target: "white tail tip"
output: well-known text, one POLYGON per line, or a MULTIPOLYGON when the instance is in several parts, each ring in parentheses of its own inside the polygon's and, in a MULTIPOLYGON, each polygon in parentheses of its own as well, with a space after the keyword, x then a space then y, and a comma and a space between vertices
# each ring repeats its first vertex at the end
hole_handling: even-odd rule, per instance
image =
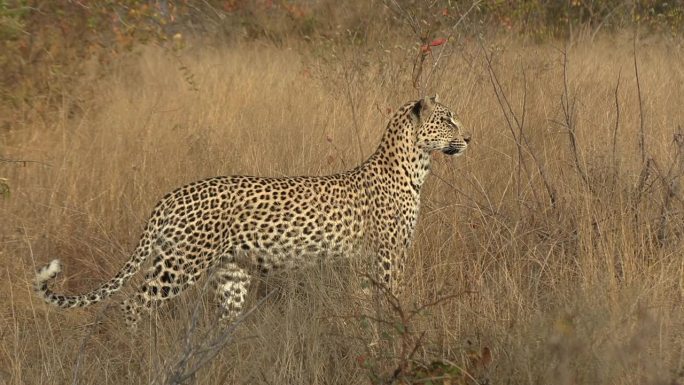
POLYGON ((61 272, 61 264, 59 260, 56 259, 51 261, 48 265, 46 265, 39 270, 36 276, 36 282, 42 283, 53 278, 61 272))

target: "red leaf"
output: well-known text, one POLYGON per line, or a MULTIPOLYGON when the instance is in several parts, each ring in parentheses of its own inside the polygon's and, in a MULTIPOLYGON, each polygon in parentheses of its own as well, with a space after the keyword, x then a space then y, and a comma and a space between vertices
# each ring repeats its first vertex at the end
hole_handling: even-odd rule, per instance
POLYGON ((433 47, 442 45, 443 44, 448 40, 445 38, 438 38, 429 43, 429 46, 433 47))

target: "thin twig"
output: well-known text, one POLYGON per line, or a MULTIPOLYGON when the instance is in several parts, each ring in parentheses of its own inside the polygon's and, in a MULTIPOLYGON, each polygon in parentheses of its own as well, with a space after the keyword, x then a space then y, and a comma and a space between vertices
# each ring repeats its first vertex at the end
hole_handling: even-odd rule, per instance
POLYGON ((563 93, 561 96, 561 103, 564 119, 564 123, 569 135, 570 145, 576 169, 586 187, 593 193, 594 191, 587 174, 583 168, 580 159, 579 149, 577 143, 575 120, 574 118, 575 112, 575 101, 574 96, 570 102, 571 97, 568 86, 567 65, 567 51, 561 51, 563 58, 563 93))
MULTIPOLYGON (((526 137, 524 134, 523 120, 518 118, 513 109, 494 70, 491 55, 488 55, 483 43, 480 39, 480 46, 484 55, 491 84, 495 92, 496 97, 509 129, 515 141, 517 148, 520 162, 527 175, 529 180, 533 180, 526 166, 522 152, 523 145, 535 165, 544 185, 548 195, 551 207, 555 207, 556 201, 556 193, 548 177, 546 170, 537 157, 526 137), (513 123, 518 130, 517 130, 520 135, 516 134, 513 123)), ((523 110, 526 109, 526 95, 523 95, 523 110)), ((532 192, 536 198, 536 194, 533 189, 532 192)), ((524 92, 526 93, 527 89, 525 85, 524 92)), ((526 116, 523 112, 521 116, 526 116)))
MULTIPOLYGON (((192 346, 184 352, 165 381, 166 384, 175 385, 182 384, 194 377, 199 370, 213 360, 226 345, 231 342, 233 333, 237 328, 241 324, 272 295, 276 291, 271 291, 263 297, 250 309, 242 314, 237 318, 224 330, 218 334, 215 338, 201 342, 197 346, 192 346), (191 360, 195 360, 194 366, 188 367, 191 360)), ((190 339, 190 332, 186 338, 186 343, 190 339)), ((196 325, 194 318, 193 325, 196 325)))
POLYGON ((678 132, 674 135, 673 142, 675 146, 675 154, 669 167, 667 174, 663 175, 655 161, 653 166, 660 178, 664 191, 664 196, 660 214, 660 223, 657 234, 657 238, 660 246, 664 246, 667 241, 667 232, 671 208, 672 199, 681 200, 676 191, 677 187, 676 181, 679 176, 673 175, 674 171, 679 168, 683 145, 681 127, 678 127, 678 132))
POLYGON ((110 307, 110 303, 108 303, 99 311, 94 322, 90 326, 87 333, 83 337, 80 344, 75 364, 73 370, 73 374, 72 385, 78 384, 79 373, 82 362, 85 355, 85 348, 87 342, 93 334, 96 327, 101 324, 103 318, 105 313, 108 309, 110 307))
POLYGON ((452 39, 457 27, 461 24, 470 13, 480 5, 481 0, 475 0, 471 5, 469 9, 464 13, 461 16, 457 21, 451 28, 451 30, 438 54, 436 59, 435 59, 431 69, 428 73, 424 83, 424 87, 426 88, 436 70, 441 59, 442 58, 447 46, 452 39))
POLYGON ((53 167, 49 164, 44 162, 31 160, 12 159, 6 158, 0 158, 0 163, 20 163, 25 166, 29 163, 33 163, 42 165, 48 167, 53 167))
POLYGON ((351 110, 353 127, 357 142, 359 153, 360 158, 363 158, 364 154, 362 143, 360 136, 360 130, 358 120, 358 113, 356 104, 351 91, 352 83, 352 76, 350 72, 348 67, 344 67, 345 91, 345 95, 349 104, 351 110))
MULTIPOLYGON (((429 44, 435 27, 432 23, 427 23, 425 27, 411 10, 402 6, 395 0, 386 0, 385 4, 398 18, 402 22, 409 25, 420 45, 413 65, 412 76, 412 82, 413 88, 417 90, 420 98, 426 96, 427 91, 427 87, 438 67, 440 61, 443 56, 448 43, 451 41, 458 27, 473 10, 477 9, 482 0, 474 0, 471 5, 450 28, 450 31, 445 40, 436 58, 432 54, 429 44), (426 74, 424 71, 424 66, 428 56, 433 57, 434 61, 430 69, 426 74)), ((434 4, 427 6, 431 8, 434 4)))
POLYGON ((612 149, 612 160, 614 173, 613 178, 613 189, 617 183, 617 179, 619 172, 619 167, 617 157, 617 136, 619 127, 620 119, 619 89, 621 77, 621 70, 618 74, 617 82, 614 93, 614 97, 616 114, 615 123, 613 132, 612 149))
POLYGON ((470 290, 466 290, 455 294, 439 297, 433 301, 419 306, 415 308, 412 312, 412 314, 409 319, 418 314, 427 308, 433 307, 439 304, 447 301, 461 297, 465 294, 474 294, 478 292, 470 290))
POLYGON ((633 59, 637 91, 639 110, 639 132, 640 134, 639 139, 639 143, 641 158, 642 166, 646 161, 645 137, 644 128, 644 120, 643 105, 639 74, 636 49, 637 45, 637 34, 635 30, 633 41, 633 59))

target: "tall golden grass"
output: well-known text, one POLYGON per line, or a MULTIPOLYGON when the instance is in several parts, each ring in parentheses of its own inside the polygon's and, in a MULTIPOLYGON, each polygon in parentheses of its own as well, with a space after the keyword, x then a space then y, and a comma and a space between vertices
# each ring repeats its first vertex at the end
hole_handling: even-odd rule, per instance
MULTIPOLYGON (((412 358, 417 362, 443 361, 462 366, 471 351, 489 347, 494 358, 485 375, 494 384, 681 384, 680 371, 684 370, 684 272, 681 182, 684 110, 684 51, 675 41, 633 41, 619 36, 562 47, 500 40, 484 43, 464 41, 442 60, 430 86, 458 115, 474 136, 468 154, 457 159, 436 155, 407 269, 405 306, 440 301, 412 320, 411 331, 424 336, 412 358)), ((214 306, 201 285, 156 312, 135 335, 126 330, 117 306, 107 305, 64 311, 48 307, 32 295, 31 283, 36 267, 55 257, 64 260, 65 272, 55 285, 57 291, 81 292, 114 275, 130 252, 152 207, 164 193, 184 183, 214 175, 243 174, 268 175, 327 174, 351 167, 372 153, 392 110, 417 96, 411 88, 411 58, 399 47, 325 57, 293 44, 282 47, 254 44, 191 48, 179 57, 187 70, 181 72, 176 55, 149 47, 102 78, 89 80, 95 96, 74 111, 65 94, 65 107, 54 120, 30 123, 4 138, 3 155, 41 163, 0 163, 12 189, 11 197, 1 201, 0 259, 3 266, 0 332, 0 384, 124 384, 160 382, 215 325, 214 306)), ((372 373, 391 373, 397 340, 404 338, 396 329, 382 335, 360 315, 373 307, 357 289, 363 286, 354 263, 334 266, 314 266, 260 283, 249 300, 252 306, 269 290, 276 291, 238 326, 218 356, 197 372, 191 383, 370 384, 372 373)))

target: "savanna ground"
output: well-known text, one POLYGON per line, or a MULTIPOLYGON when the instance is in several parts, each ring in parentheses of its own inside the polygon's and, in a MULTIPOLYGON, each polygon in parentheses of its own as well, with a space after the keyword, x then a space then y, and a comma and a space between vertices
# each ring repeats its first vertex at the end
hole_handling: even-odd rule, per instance
POLYGON ((567 42, 534 42, 504 34, 487 38, 463 37, 449 45, 426 87, 457 113, 474 138, 466 155, 455 159, 437 154, 423 195, 424 203, 407 267, 406 290, 399 307, 374 303, 365 293, 364 262, 354 261, 284 273, 257 285, 247 304, 256 308, 226 336, 216 335, 215 306, 202 284, 159 310, 135 334, 126 330, 117 303, 136 286, 135 282, 107 304, 66 311, 49 308, 31 293, 35 268, 54 258, 62 259, 66 271, 54 285, 56 290, 72 293, 88 290, 116 273, 132 249, 152 207, 163 194, 184 183, 213 175, 246 174, 271 176, 333 173, 356 165, 373 151, 393 110, 418 96, 412 84, 415 46, 407 41, 385 46, 319 51, 302 42, 233 41, 219 44, 187 43, 181 51, 144 45, 109 68, 105 76, 86 75, 49 119, 31 119, 2 135, 3 157, 36 162, 1 162, 0 169, 12 192, 1 200, 0 260, 4 269, 0 287, 0 384, 146 384, 184 377, 187 383, 276 384, 463 383, 517 384, 682 384, 684 367, 684 219, 680 177, 684 174, 684 66, 684 47, 678 38, 616 34, 578 36, 567 42), (205 346, 212 338, 219 338, 221 350, 205 346), (447 369, 422 369, 435 361, 447 369))

